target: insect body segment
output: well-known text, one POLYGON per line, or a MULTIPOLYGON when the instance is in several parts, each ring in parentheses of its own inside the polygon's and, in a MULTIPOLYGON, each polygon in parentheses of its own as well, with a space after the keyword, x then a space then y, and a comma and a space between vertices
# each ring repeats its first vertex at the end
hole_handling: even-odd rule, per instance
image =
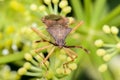
POLYGON ((51 20, 51 15, 44 17, 42 20, 46 25, 47 26, 47 30, 55 40, 56 42, 56 46, 57 44, 60 48, 64 47, 65 43, 65 41, 64 43, 65 39, 72 29, 70 28, 68 28, 68 19, 67 18, 59 17, 61 16, 52 15, 53 16, 51 20), (58 18, 55 18, 56 17, 58 18))

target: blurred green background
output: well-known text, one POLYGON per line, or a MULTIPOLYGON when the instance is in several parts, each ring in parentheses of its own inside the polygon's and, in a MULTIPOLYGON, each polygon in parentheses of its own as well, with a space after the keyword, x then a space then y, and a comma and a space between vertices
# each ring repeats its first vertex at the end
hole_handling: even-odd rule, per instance
MULTIPOLYGON (((104 25, 115 26, 119 29, 120 25, 120 0, 68 0, 69 7, 70 5, 72 9, 72 11, 68 14, 65 16, 70 17, 76 18, 75 19, 75 24, 74 24, 69 27, 74 27, 76 24, 82 20, 84 23, 77 31, 66 39, 66 44, 69 45, 82 45, 88 49, 89 51, 90 49, 90 54, 85 54, 82 50, 74 49, 79 56, 78 59, 78 63, 77 61, 78 66, 77 70, 73 71, 70 78, 75 80, 120 80, 120 59, 119 50, 116 55, 112 56, 110 60, 108 61, 104 61, 101 56, 96 55, 96 50, 98 49, 94 44, 95 40, 100 39, 101 39, 106 43, 112 44, 111 43, 115 44, 116 42, 113 36, 109 36, 102 31, 102 28, 104 25), (106 64, 108 67, 105 71, 101 72, 97 69, 103 64, 106 64)), ((43 24, 40 19, 44 16, 42 12, 39 10, 39 6, 43 5, 47 6, 44 2, 43 0, 0 0, 0 80, 17 80, 16 75, 17 77, 17 71, 25 62, 24 58, 24 54, 29 51, 32 50, 32 42, 35 40, 39 40, 39 37, 29 28, 32 26, 36 26, 41 30, 45 30, 45 28, 43 24)), ((29 80, 33 78, 34 77, 23 76, 22 75, 20 80, 29 80)), ((116 36, 119 38, 120 33, 116 36)), ((59 11, 61 10, 60 8, 59 11)))

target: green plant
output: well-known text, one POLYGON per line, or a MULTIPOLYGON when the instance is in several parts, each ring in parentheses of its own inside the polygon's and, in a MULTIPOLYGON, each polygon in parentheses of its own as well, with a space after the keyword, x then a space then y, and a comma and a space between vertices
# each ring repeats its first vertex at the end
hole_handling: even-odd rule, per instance
MULTIPOLYGON (((58 4, 57 4, 59 0, 28 0, 30 1, 24 0, 1 0, 0 3, 0 16, 0 66, 4 66, 7 64, 11 66, 11 64, 16 66, 18 67, 23 66, 22 70, 25 75, 27 75, 32 76, 30 75, 32 74, 28 72, 36 71, 32 73, 35 73, 32 78, 29 79, 33 79, 41 77, 45 77, 49 79, 52 77, 55 77, 52 79, 58 79, 58 74, 62 72, 62 77, 60 74, 61 79, 73 80, 79 80, 77 79, 86 80, 90 80, 88 79, 97 80, 119 80, 119 65, 115 66, 116 62, 120 59, 115 57, 118 57, 119 57, 119 38, 120 12, 120 8, 119 1, 114 0, 111 4, 111 0, 69 0, 67 3, 66 0, 60 0, 64 2, 64 6, 62 3, 58 9, 58 4), (77 29, 75 33, 69 35, 66 40, 66 44, 69 45, 82 45, 87 48, 90 52, 90 54, 84 54, 84 51, 83 51, 79 49, 71 49, 74 51, 78 54, 78 56, 76 60, 72 63, 71 64, 75 66, 76 70, 68 70, 69 75, 68 73, 67 75, 63 74, 65 70, 61 70, 61 67, 56 67, 56 71, 51 71, 54 65, 54 62, 57 61, 61 64, 65 61, 65 62, 68 60, 63 58, 69 58, 65 53, 64 51, 59 49, 59 48, 54 47, 56 48, 53 55, 50 58, 50 63, 48 60, 46 63, 47 66, 50 67, 50 71, 46 69, 45 65, 43 65, 39 66, 42 60, 40 56, 34 53, 33 50, 40 47, 49 45, 47 43, 33 44, 32 41, 41 38, 35 34, 30 28, 32 26, 36 27, 44 34, 48 36, 50 35, 46 32, 45 27, 41 21, 39 20, 44 16, 49 14, 53 14, 53 13, 68 17, 70 21, 70 27, 73 28, 78 22, 82 20, 84 23, 81 27, 77 29), (31 60, 24 61, 24 54, 25 56, 28 52, 30 57, 31 55, 31 60), (11 48, 13 46, 18 48, 21 50, 16 51, 11 48), (9 54, 3 56, 3 52, 9 52, 9 54), (51 6, 50 1, 54 2, 51 6), (107 29, 103 28, 103 27, 107 26, 107 29), (41 74, 41 70, 43 70, 43 74, 41 74), (119 4, 116 7, 115 3, 119 4), (117 59, 114 63, 114 58, 117 59), (47 3, 43 1, 48 1, 47 3), (49 74, 52 72, 54 74, 49 74), (71 7, 69 6, 67 5, 71 5, 71 7), (95 46, 96 44, 97 42, 97 46, 95 46), (26 74, 24 73, 27 72, 26 74)), ((43 56, 46 52, 50 52, 51 46, 49 49, 42 51, 39 54, 43 56)), ((24 74, 19 74, 22 75, 24 74)))

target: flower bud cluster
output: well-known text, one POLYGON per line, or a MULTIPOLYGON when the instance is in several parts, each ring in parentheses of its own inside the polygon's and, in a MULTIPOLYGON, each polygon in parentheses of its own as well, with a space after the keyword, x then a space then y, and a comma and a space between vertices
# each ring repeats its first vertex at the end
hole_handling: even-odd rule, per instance
POLYGON ((117 35, 119 33, 119 29, 115 26, 111 26, 111 27, 108 25, 104 25, 103 27, 103 31, 107 34, 111 34, 112 32, 113 35, 117 35))
POLYGON ((22 76, 22 75, 33 76, 37 79, 41 79, 45 77, 47 79, 53 79, 54 77, 59 78, 57 77, 62 78, 69 75, 69 74, 77 68, 77 64, 75 62, 71 62, 67 64, 64 63, 66 63, 72 60, 71 59, 71 58, 67 56, 64 50, 62 48, 60 51, 52 53, 56 55, 52 55, 49 60, 47 60, 44 64, 43 61, 45 58, 44 53, 41 52, 36 54, 33 50, 28 53, 25 53, 24 57, 26 61, 23 66, 24 67, 22 67, 18 70, 18 74, 22 76))
POLYGON ((16 71, 12 71, 9 65, 1 65, 0 68, 0 79, 3 80, 20 80, 20 76, 16 74, 18 73, 16 71))
POLYGON ((41 15, 45 14, 43 15, 52 14, 58 14, 64 16, 65 16, 69 13, 70 13, 72 9, 70 8, 72 7, 68 6, 68 1, 66 0, 60 0, 62 1, 58 0, 43 0, 43 1, 46 5, 43 4, 39 6, 38 5, 34 3, 30 5, 30 10, 34 11, 38 11, 39 12, 40 11, 41 15), (62 9, 61 10, 59 13, 58 8, 62 9), (53 4, 53 5, 52 6, 52 4, 53 4))
MULTIPOLYGON (((98 50, 97 48, 96 54, 101 57, 102 57, 102 59, 106 62, 110 61, 112 58, 114 56, 118 53, 120 52, 120 38, 117 36, 119 32, 119 29, 115 26, 111 26, 111 27, 108 25, 104 25, 103 28, 103 32, 107 34, 109 37, 110 35, 110 38, 114 39, 114 43, 109 43, 105 42, 101 39, 96 40, 95 42, 95 46, 99 48, 98 50)), ((103 65, 99 66, 98 70, 101 72, 103 72, 107 70, 107 64, 101 64, 103 65)))

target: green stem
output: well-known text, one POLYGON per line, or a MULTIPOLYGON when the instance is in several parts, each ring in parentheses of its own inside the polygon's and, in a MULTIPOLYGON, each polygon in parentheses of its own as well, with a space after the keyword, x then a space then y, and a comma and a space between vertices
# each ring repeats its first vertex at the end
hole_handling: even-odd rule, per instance
POLYGON ((71 3, 73 10, 74 13, 76 18, 79 20, 80 20, 84 19, 84 15, 82 6, 80 1, 78 0, 70 0, 71 2, 71 3))
POLYGON ((35 67, 36 66, 31 66, 30 70, 37 71, 37 72, 41 72, 42 71, 41 68, 35 67))
POLYGON ((106 3, 106 0, 96 0, 94 7, 94 11, 92 13, 93 17, 92 15, 92 24, 95 24, 93 25, 98 24, 96 23, 100 21, 99 20, 101 17, 101 13, 102 13, 106 3))
POLYGON ((92 0, 84 0, 85 10, 86 19, 85 17, 86 21, 86 25, 89 26, 90 25, 91 13, 92 6, 90 5, 92 4, 91 1, 92 0))
POLYGON ((23 59, 24 57, 25 52, 19 52, 21 53, 12 54, 5 56, 0 57, 0 64, 5 64, 6 63, 15 61, 23 59))
POLYGON ((39 63, 38 63, 33 59, 32 58, 31 63, 32 63, 36 66, 38 66, 39 63))
MULTIPOLYGON (((92 64, 97 66, 98 69, 98 66, 104 63, 105 62, 101 60, 100 57, 96 56, 94 55, 96 54, 92 54, 90 57, 92 61, 90 61, 94 63, 92 64)), ((96 72, 99 73, 100 73, 101 77, 102 78, 104 78, 101 80, 113 80, 113 78, 111 73, 108 69, 106 72, 102 73, 98 72, 96 68, 96 72)), ((94 51, 93 53, 95 53, 94 51)))
POLYGON ((110 54, 112 57, 118 53, 118 50, 115 51, 111 54, 110 54))
POLYGON ((120 40, 118 36, 117 35, 113 35, 116 41, 119 42, 120 42, 120 40))
POLYGON ((111 47, 111 48, 116 46, 113 44, 104 44, 103 47, 111 47))
POLYGON ((99 28, 103 26, 103 25, 108 23, 113 20, 116 16, 120 15, 120 5, 118 6, 112 11, 107 15, 98 23, 97 27, 99 27, 99 28))
POLYGON ((111 48, 105 51, 109 52, 107 53, 112 53, 114 50, 115 52, 115 48, 111 48))
POLYGON ((50 12, 51 15, 53 13, 53 9, 51 4, 48 5, 50 12))
POLYGON ((42 77, 42 74, 40 73, 36 73, 30 72, 26 72, 25 76, 26 75, 31 76, 42 77))
POLYGON ((57 14, 58 14, 58 5, 56 4, 54 4, 54 13, 57 14))

